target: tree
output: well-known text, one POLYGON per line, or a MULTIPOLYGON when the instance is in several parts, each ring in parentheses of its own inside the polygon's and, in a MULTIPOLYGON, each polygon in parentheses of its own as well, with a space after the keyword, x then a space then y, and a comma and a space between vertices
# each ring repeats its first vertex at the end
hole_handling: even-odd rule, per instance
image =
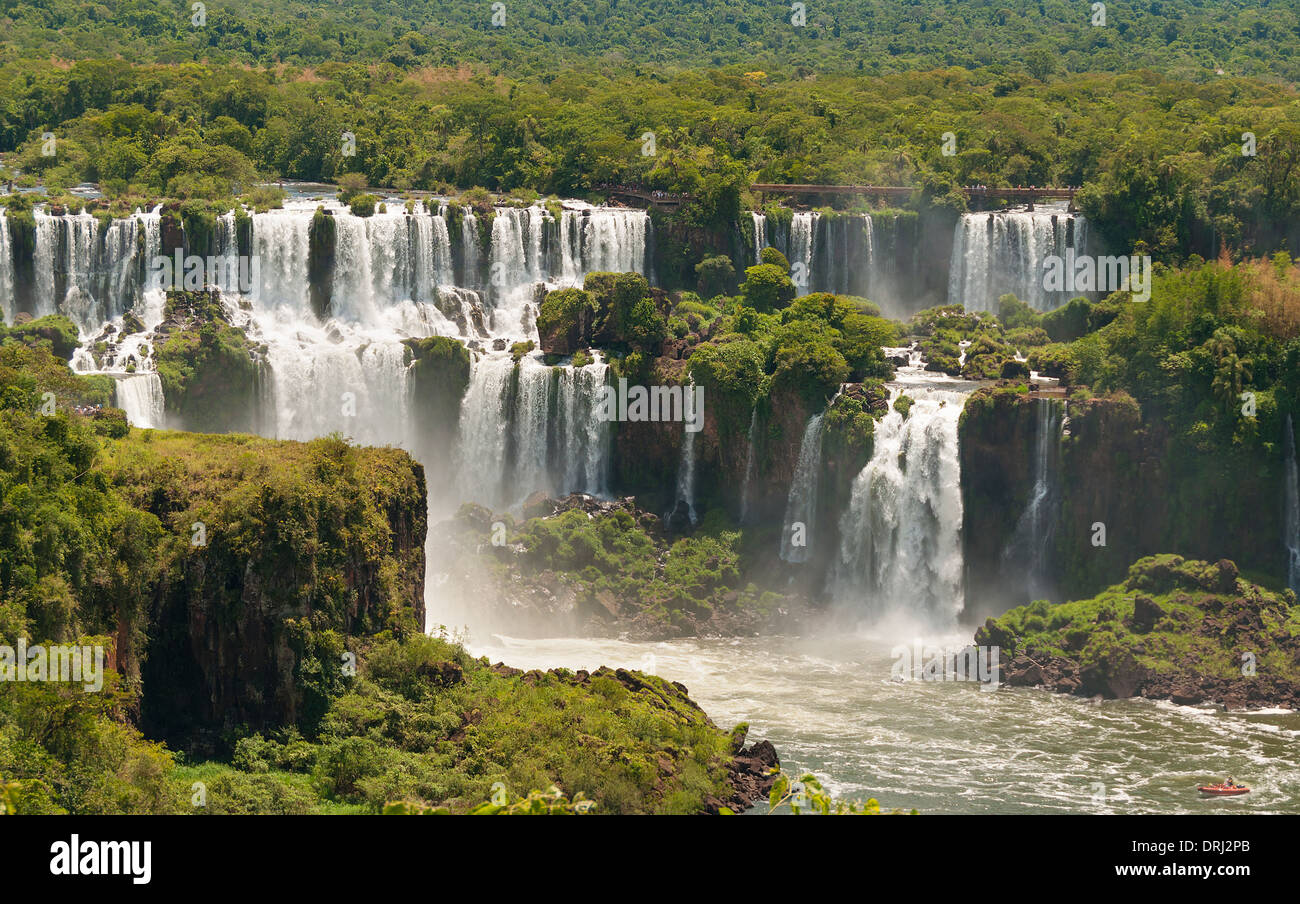
POLYGON ((772 264, 760 264, 746 269, 746 279, 741 288, 747 304, 762 313, 782 308, 791 302, 795 297, 796 290, 790 278, 779 266, 772 264))

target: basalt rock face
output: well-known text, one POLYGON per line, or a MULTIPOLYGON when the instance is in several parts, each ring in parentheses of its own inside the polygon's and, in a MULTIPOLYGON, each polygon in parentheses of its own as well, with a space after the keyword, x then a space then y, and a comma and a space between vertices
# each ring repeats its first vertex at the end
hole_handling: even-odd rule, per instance
POLYGON ((1132 566, 1125 581, 1092 598, 1055 606, 1039 603, 1013 610, 999 619, 990 619, 976 634, 977 643, 1000 647, 1002 681, 1009 686, 1045 687, 1060 692, 1113 699, 1137 696, 1170 700, 1178 704, 1218 703, 1232 710, 1272 706, 1300 709, 1300 608, 1292 591, 1272 592, 1239 578, 1236 564, 1226 559, 1212 563, 1165 555, 1145 558, 1132 566))
POLYGON ((302 444, 235 435, 217 436, 157 432, 127 439, 106 470, 108 478, 132 504, 157 518, 164 528, 160 572, 150 600, 144 648, 125 652, 124 673, 138 672, 142 683, 141 726, 148 736, 208 754, 219 750, 221 734, 242 725, 254 730, 283 725, 304 726, 323 705, 321 689, 336 681, 341 668, 341 636, 422 628, 426 518, 424 470, 403 451, 360 448, 329 439, 302 444))
MULTIPOLYGON (((1228 456, 1172 436, 1163 424, 1146 420, 1137 402, 1125 395, 1069 402, 1055 457, 1057 495, 1050 509, 1048 561, 1061 600, 1091 594, 1122 578, 1133 559, 1170 550, 1198 558, 1228 557, 1246 569, 1285 578, 1286 568, 1283 532, 1281 452, 1248 445, 1228 456), (1104 546, 1099 529, 1104 524, 1104 546)), ((1033 491, 1036 433, 1041 401, 1022 394, 981 390, 967 404, 960 427, 968 611, 982 617, 1029 600, 1009 596, 1005 586, 1016 565, 1006 563, 1005 552, 1033 491)))
POLYGON ((1005 597, 1002 559, 1032 489, 1036 418, 1033 405, 1024 397, 1012 393, 977 390, 966 403, 959 424, 959 447, 963 512, 963 535, 967 611, 982 615, 1004 611, 1008 603, 1026 602, 1019 599, 1009 600, 1005 597))

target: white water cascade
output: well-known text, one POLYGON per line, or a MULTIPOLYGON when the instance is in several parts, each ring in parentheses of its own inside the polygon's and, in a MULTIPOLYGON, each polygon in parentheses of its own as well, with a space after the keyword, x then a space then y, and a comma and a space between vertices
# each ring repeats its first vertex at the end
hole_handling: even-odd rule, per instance
POLYGON ((1288 553, 1288 584, 1292 590, 1300 593, 1300 467, 1297 463, 1292 417, 1288 413, 1285 424, 1285 456, 1284 478, 1285 482, 1284 501, 1284 539, 1288 553))
POLYGON ((696 431, 684 430, 681 452, 681 459, 679 464, 673 505, 665 519, 667 521, 681 504, 685 504, 689 521, 692 526, 697 524, 697 514, 695 506, 695 482, 696 460, 695 445, 696 431))
POLYGON ((470 385, 461 406, 458 447, 460 457, 455 485, 460 501, 467 499, 491 506, 516 506, 536 491, 558 496, 574 492, 607 495, 609 451, 613 425, 605 419, 602 402, 608 367, 602 362, 579 368, 545 366, 536 355, 523 357, 517 370, 509 355, 482 356, 473 363, 470 385))
MULTIPOLYGON (((517 380, 506 341, 536 337, 529 310, 541 286, 553 286, 546 243, 548 223, 556 224, 543 207, 499 208, 492 220, 492 242, 481 260, 476 218, 467 213, 461 220, 461 246, 452 240, 443 208, 415 205, 410 213, 395 205, 366 219, 329 204, 335 227, 335 261, 329 308, 322 319, 311 307, 307 277, 311 222, 317 205, 304 203, 253 216, 253 250, 259 258, 259 285, 246 301, 248 335, 267 347, 274 436, 303 439, 338 430, 362 443, 416 445, 407 376, 405 339, 437 335, 456 336, 472 343, 498 336, 497 353, 477 354, 459 425, 461 461, 445 465, 458 475, 460 497, 492 505, 515 505, 533 491, 605 493, 609 426, 595 421, 607 366, 598 363, 580 369, 544 367, 536 354, 522 359, 517 380), (458 271, 465 286, 452 285, 458 271)), ((642 211, 592 209, 563 212, 568 226, 556 230, 555 269, 566 269, 569 284, 580 284, 592 265, 643 264, 648 218, 642 211)))
POLYGON ((797 272, 797 265, 802 265, 803 269, 802 274, 804 281, 801 285, 796 283, 798 291, 802 293, 810 290, 814 283, 813 269, 814 257, 814 238, 818 216, 817 212, 798 212, 793 215, 790 230, 789 251, 787 256, 793 272, 797 272))
POLYGON ((822 428, 824 417, 824 412, 810 417, 803 434, 795 472, 788 495, 783 524, 780 558, 785 562, 800 563, 806 561, 812 541, 813 527, 817 511, 819 478, 822 464, 822 428), (796 526, 802 527, 796 534, 796 526))
POLYGON ((1047 290, 1044 286, 1044 261, 1049 255, 1064 257, 1070 248, 1080 255, 1088 250, 1088 225, 1085 217, 1069 213, 1063 208, 1043 205, 1033 212, 975 213, 963 215, 956 226, 950 262, 948 304, 963 304, 968 311, 996 311, 998 299, 1003 294, 1012 293, 1036 310, 1045 311, 1059 306, 1070 300, 1071 293, 1047 290))
POLYGON ((13 251, 8 219, 0 210, 0 323, 12 323, 14 316, 15 287, 13 277, 13 251))
POLYGON ((751 211, 751 215, 754 234, 754 264, 759 263, 761 250, 769 245, 767 233, 767 218, 764 213, 757 211, 751 211))
POLYGON ((153 372, 117 376, 114 382, 114 404, 125 412, 129 424, 135 427, 156 429, 164 426, 165 413, 163 388, 158 374, 153 372))
POLYGON ((964 606, 961 496, 957 425, 971 385, 920 373, 904 373, 900 367, 900 382, 893 387, 893 399, 903 392, 914 400, 907 418, 893 408, 876 426, 872 458, 853 482, 849 505, 841 519, 841 548, 831 576, 831 592, 837 606, 850 615, 875 619, 901 615, 933 628, 950 629, 964 606))
POLYGON ((1003 573, 1009 583, 1024 580, 1020 587, 1027 596, 1016 604, 1041 599, 1051 599, 1054 593, 1050 564, 1055 510, 1060 501, 1057 486, 1059 448, 1064 411, 1053 399, 1040 398, 1037 402, 1033 483, 1028 500, 1002 556, 1003 573))
MULTIPOLYGON (((516 505, 533 492, 608 494, 612 428, 603 418, 604 361, 581 368, 544 366, 539 352, 523 357, 517 371, 508 344, 535 338, 535 308, 545 288, 581 284, 589 271, 649 272, 650 220, 644 211, 563 202, 562 206, 497 207, 487 237, 482 217, 465 210, 452 230, 445 202, 394 204, 363 219, 335 202, 299 201, 252 216, 245 247, 253 283, 247 287, 223 278, 219 287, 230 320, 262 349, 268 370, 256 422, 271 437, 305 440, 338 431, 360 443, 422 448, 412 406, 422 404, 409 389, 406 339, 440 335, 457 337, 473 348, 470 385, 459 417, 456 461, 428 461, 431 493, 494 505, 516 505), (332 278, 318 287, 327 297, 323 311, 315 310, 310 273, 313 219, 322 205, 333 220, 332 278)), ((110 373, 118 380, 117 399, 137 426, 162 426, 161 384, 152 368, 152 332, 162 320, 164 293, 147 286, 147 263, 162 251, 160 211, 104 222, 88 214, 52 214, 38 207, 33 267, 34 314, 68 314, 80 328, 83 345, 72 362, 77 371, 110 373), (122 318, 130 312, 145 329, 128 335, 122 318)), ((218 218, 212 249, 226 273, 237 273, 241 247, 234 212, 218 218)), ((13 259, 7 220, 0 219, 0 292, 6 318, 14 316, 13 259)))

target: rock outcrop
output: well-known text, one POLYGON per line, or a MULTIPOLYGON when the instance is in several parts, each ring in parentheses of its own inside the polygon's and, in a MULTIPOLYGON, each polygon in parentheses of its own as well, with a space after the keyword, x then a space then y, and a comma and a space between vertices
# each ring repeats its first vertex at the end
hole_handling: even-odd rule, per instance
POLYGON ((976 643, 1000 647, 1001 680, 1009 686, 1041 686, 1060 692, 1113 699, 1139 696, 1189 704, 1215 703, 1230 709, 1276 706, 1300 710, 1300 608, 1292 591, 1273 592, 1240 579, 1236 565, 1227 559, 1212 563, 1168 555, 1145 558, 1132 566, 1126 580, 1093 598, 1050 607, 1044 602, 1013 610, 999 619, 990 619, 976 632, 976 643))

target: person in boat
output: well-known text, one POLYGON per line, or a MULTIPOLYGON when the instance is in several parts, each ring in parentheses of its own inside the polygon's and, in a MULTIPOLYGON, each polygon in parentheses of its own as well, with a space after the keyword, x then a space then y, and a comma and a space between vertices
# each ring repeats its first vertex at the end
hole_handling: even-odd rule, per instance
POLYGON ((1230 775, 1224 783, 1223 783, 1222 787, 1230 789, 1237 787, 1234 783, 1233 779, 1230 775))

